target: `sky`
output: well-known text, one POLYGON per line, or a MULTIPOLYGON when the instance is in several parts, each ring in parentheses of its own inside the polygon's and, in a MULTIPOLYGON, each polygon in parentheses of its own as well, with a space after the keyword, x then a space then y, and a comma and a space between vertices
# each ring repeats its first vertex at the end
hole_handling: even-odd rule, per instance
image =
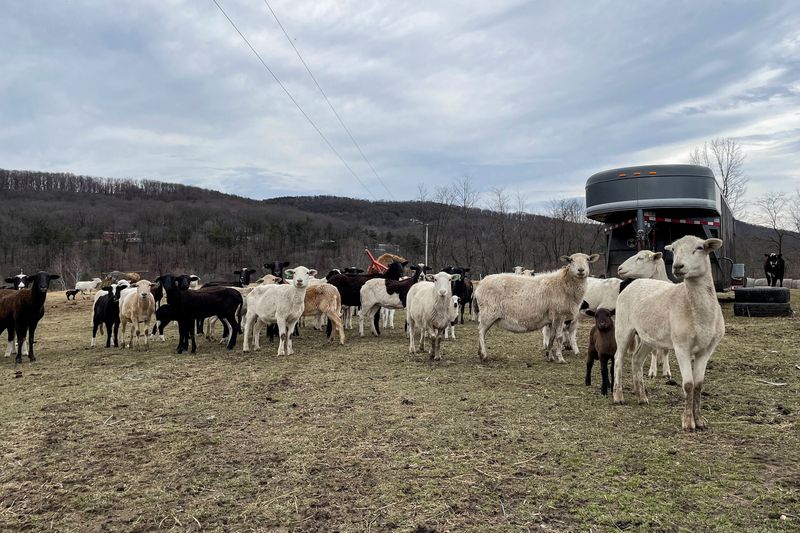
POLYGON ((259 199, 279 196, 329 194, 370 199, 414 200, 420 184, 432 189, 469 176, 479 191, 498 187, 524 198, 532 210, 552 199, 582 197, 587 177, 606 168, 653 163, 686 163, 691 149, 714 137, 736 137, 745 149, 749 199, 777 189, 792 192, 800 186, 800 3, 793 1, 612 2, 446 1, 216 0, 351 169, 351 173, 242 40, 212 0, 63 1, 37 2, 11 0, 0 21, 0 168, 63 171, 105 177, 147 178, 191 184, 259 199), (336 118, 273 17, 271 7, 370 163, 365 161, 336 118))

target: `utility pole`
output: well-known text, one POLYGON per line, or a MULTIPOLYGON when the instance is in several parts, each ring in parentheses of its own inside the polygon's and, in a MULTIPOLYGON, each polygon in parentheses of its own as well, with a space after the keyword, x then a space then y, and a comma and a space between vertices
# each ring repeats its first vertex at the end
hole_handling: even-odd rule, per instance
POLYGON ((425 226, 425 265, 428 266, 428 261, 429 239, 429 223, 424 222, 414 218, 411 218, 410 221, 412 223, 425 226))

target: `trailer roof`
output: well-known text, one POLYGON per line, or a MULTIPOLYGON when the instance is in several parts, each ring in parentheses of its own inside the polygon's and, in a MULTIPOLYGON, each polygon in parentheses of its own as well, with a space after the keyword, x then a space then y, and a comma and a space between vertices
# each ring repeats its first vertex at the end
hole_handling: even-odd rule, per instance
POLYGON ((693 210, 698 212, 720 214, 724 208, 724 203, 712 171, 707 167, 695 165, 642 165, 607 170, 592 175, 586 182, 586 217, 605 222, 611 214, 615 216, 640 209, 670 209, 693 210))

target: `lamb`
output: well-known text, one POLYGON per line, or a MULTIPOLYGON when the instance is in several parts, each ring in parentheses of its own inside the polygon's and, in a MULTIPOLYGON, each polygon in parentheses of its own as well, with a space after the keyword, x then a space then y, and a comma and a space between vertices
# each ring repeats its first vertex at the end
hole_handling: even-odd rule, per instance
POLYGON ((449 266, 442 269, 442 271, 452 274, 459 274, 460 278, 458 281, 453 282, 453 286, 452 291, 454 295, 458 296, 463 304, 460 309, 460 323, 464 325, 464 318, 463 316, 465 307, 469 304, 471 317, 473 315, 472 302, 472 298, 474 290, 472 281, 465 277, 470 270, 470 268, 449 266))
POLYGON ((406 318, 409 338, 409 353, 416 354, 415 337, 415 332, 419 327, 420 337, 420 349, 424 349, 424 337, 427 331, 431 337, 431 346, 430 359, 437 361, 441 358, 441 343, 445 330, 453 320, 452 311, 452 291, 451 282, 460 278, 459 274, 449 274, 445 272, 440 272, 434 275, 427 274, 424 281, 420 281, 412 286, 408 293, 406 318))
POLYGON ((615 332, 613 318, 615 311, 602 307, 594 311, 588 308, 582 309, 589 317, 594 317, 595 323, 590 332, 588 352, 587 356, 585 385, 591 387, 591 378, 592 368, 595 360, 599 360, 601 365, 601 394, 606 396, 609 388, 613 386, 614 356, 616 349, 615 332), (612 380, 609 385, 608 361, 611 361, 612 380))
POLYGON ((119 315, 120 324, 122 329, 122 336, 125 340, 127 324, 131 323, 131 330, 130 337, 125 344, 126 348, 131 348, 133 343, 134 333, 136 337, 136 346, 138 351, 140 344, 139 336, 144 334, 144 341, 145 349, 149 350, 148 334, 149 332, 149 325, 155 311, 155 303, 154 298, 150 291, 152 283, 146 280, 141 280, 135 284, 135 294, 128 295, 124 300, 120 300, 119 315), (140 328, 140 324, 144 324, 144 329, 140 328))
POLYGON ((256 322, 267 324, 277 324, 279 331, 279 340, 278 355, 293 355, 291 334, 304 311, 306 294, 309 277, 317 274, 316 270, 300 266, 293 269, 288 269, 284 272, 291 280, 289 284, 269 285, 256 287, 247 297, 247 312, 245 320, 243 352, 249 352, 253 333, 256 322))
POLYGON ((60 279, 60 276, 41 271, 32 276, 25 276, 24 285, 31 285, 31 289, 22 289, 15 291, 0 291, 0 333, 8 328, 9 347, 10 349, 16 335, 17 344, 16 363, 21 363, 23 344, 27 335, 28 347, 28 357, 31 362, 36 360, 34 353, 35 331, 39 322, 44 315, 44 306, 50 281, 60 279))
POLYGON ((75 300, 75 296, 81 291, 77 289, 74 290, 66 290, 65 292, 67 300, 75 300))
POLYGON ((674 350, 681 372, 685 402, 681 426, 688 431, 706 429, 706 422, 701 415, 701 395, 707 363, 725 333, 725 322, 715 293, 709 256, 722 246, 723 240, 713 238, 704 240, 690 235, 681 238, 664 248, 673 253, 672 273, 677 277, 683 279, 683 283, 674 284, 659 280, 640 279, 635 281, 619 295, 617 305, 616 344, 613 391, 615 403, 624 403, 621 373, 624 356, 632 350, 633 389, 640 403, 648 403, 642 376, 642 368, 648 349, 674 350), (637 335, 640 341, 633 352, 637 335))
POLYGON ((479 330, 479 356, 484 362, 488 357, 485 341, 486 332, 496 323, 507 330, 518 333, 538 330, 547 325, 551 326, 546 355, 549 361, 565 362, 561 353, 563 337, 562 324, 575 316, 583 299, 590 270, 589 265, 600 259, 598 254, 587 255, 582 253, 576 253, 569 256, 561 256, 567 265, 556 271, 532 277, 513 274, 496 274, 485 277, 474 294, 480 307, 479 330))
POLYGON ((447 340, 448 336, 454 340, 455 340, 455 327, 458 322, 458 316, 461 309, 461 300, 459 296, 453 295, 451 298, 452 302, 450 307, 451 315, 450 315, 452 319, 449 326, 445 330, 444 338, 447 340))
POLYGON ((77 281, 75 285, 74 289, 80 291, 84 297, 99 288, 102 282, 101 278, 95 278, 90 281, 77 281))
POLYGON ((414 275, 404 280, 396 280, 380 278, 367 280, 360 289, 360 300, 362 308, 359 322, 359 336, 364 337, 364 318, 368 319, 372 327, 372 335, 379 336, 380 332, 377 327, 378 321, 376 314, 381 308, 396 309, 401 309, 406 306, 407 296, 412 286, 417 283, 424 268, 418 265, 410 265, 414 275))
POLYGON ((215 287, 205 288, 189 291, 190 275, 175 276, 171 274, 165 274, 154 280, 161 283, 167 295, 167 302, 171 307, 172 315, 179 325, 179 342, 176 350, 179 354, 188 349, 189 341, 191 341, 191 352, 195 354, 196 348, 194 328, 198 319, 202 319, 212 316, 216 316, 223 320, 231 330, 231 334, 227 346, 228 351, 234 348, 239 328, 236 316, 242 305, 242 295, 236 290, 226 287, 215 287))
POLYGON ((98 330, 102 331, 104 325, 107 333, 106 348, 110 348, 113 334, 113 343, 115 347, 119 347, 118 336, 118 332, 120 323, 119 304, 119 298, 122 290, 122 286, 115 284, 101 290, 102 296, 95 302, 93 310, 93 329, 91 343, 90 347, 95 347, 98 330))

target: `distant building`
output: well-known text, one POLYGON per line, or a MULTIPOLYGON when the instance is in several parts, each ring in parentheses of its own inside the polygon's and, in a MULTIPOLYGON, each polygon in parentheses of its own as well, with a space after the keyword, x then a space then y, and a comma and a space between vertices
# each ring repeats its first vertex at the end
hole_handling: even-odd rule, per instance
POLYGON ((102 240, 108 242, 140 243, 141 239, 138 235, 138 231, 126 232, 115 232, 105 231, 102 235, 102 240))
POLYGON ((379 243, 374 245, 372 249, 373 253, 377 256, 384 253, 388 253, 396 255, 399 255, 401 249, 399 245, 387 243, 379 243))

